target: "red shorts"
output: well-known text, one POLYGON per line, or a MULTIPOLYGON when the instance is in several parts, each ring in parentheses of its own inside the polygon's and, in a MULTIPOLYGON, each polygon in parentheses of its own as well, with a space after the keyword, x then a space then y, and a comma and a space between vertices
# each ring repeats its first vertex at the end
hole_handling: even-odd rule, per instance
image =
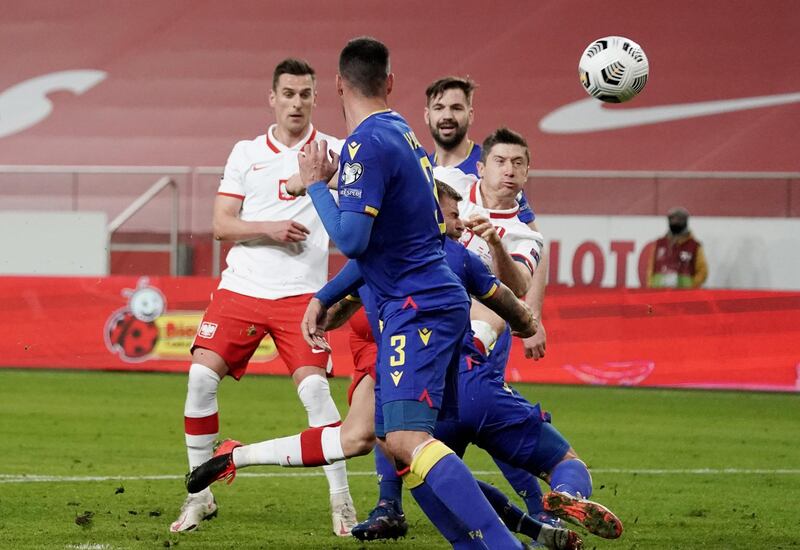
POLYGON ((303 338, 299 327, 312 293, 273 300, 246 296, 224 289, 217 289, 214 293, 199 328, 191 349, 199 347, 216 352, 225 360, 231 376, 238 380, 244 375, 248 363, 264 336, 268 333, 273 338, 279 355, 287 365, 290 373, 303 366, 314 366, 330 371, 330 358, 327 352, 315 353, 303 338))
POLYGON ((348 390, 348 404, 352 403, 352 395, 358 385, 364 377, 369 376, 375 380, 376 376, 375 368, 377 359, 377 345, 374 341, 363 308, 358 310, 350 321, 351 326, 350 345, 354 366, 352 382, 348 390))

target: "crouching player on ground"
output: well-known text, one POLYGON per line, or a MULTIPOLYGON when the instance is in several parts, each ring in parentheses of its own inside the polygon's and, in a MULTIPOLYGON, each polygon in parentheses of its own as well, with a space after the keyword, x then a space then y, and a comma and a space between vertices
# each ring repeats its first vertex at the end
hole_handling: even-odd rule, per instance
MULTIPOLYGON (((496 347, 489 355, 478 338, 467 338, 464 343, 458 379, 459 412, 457 421, 441 420, 436 424, 434 435, 462 457, 469 443, 480 446, 495 458, 540 477, 551 485, 553 490, 543 499, 543 507, 553 514, 571 522, 580 524, 592 533, 605 538, 618 538, 622 531, 622 524, 612 512, 600 504, 587 500, 592 491, 591 477, 585 465, 561 434, 546 421, 539 405, 533 405, 502 381, 510 345, 496 347)), ((397 532, 398 525, 403 525, 398 515, 401 508, 399 491, 394 500, 377 507, 376 521, 357 525, 352 532, 359 539, 386 538, 397 532)), ((456 206, 460 196, 451 188, 438 182, 440 202, 450 239, 460 239, 465 229, 456 206)), ((493 486, 481 486, 495 509, 502 510, 509 500, 493 486)), ((512 529, 517 523, 514 514, 510 511, 500 515, 512 529)), ((480 231, 480 235, 493 242, 500 243, 497 235, 489 235, 494 230, 480 231)), ((382 471, 382 485, 391 477, 391 471, 382 471)), ((448 261, 457 256, 451 249, 454 241, 448 247, 448 261)), ((457 274, 464 270, 451 260, 451 266, 457 274)))

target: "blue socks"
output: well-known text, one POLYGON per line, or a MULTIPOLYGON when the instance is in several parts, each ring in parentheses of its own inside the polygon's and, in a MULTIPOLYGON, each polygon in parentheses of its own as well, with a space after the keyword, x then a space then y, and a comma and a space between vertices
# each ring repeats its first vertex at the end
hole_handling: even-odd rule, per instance
POLYGON ((374 450, 375 466, 379 482, 379 493, 378 502, 385 501, 394 501, 397 512, 402 513, 402 479, 398 476, 394 465, 383 453, 379 446, 376 446, 374 450))
POLYGON ((413 484, 414 488, 422 482, 430 487, 433 494, 455 518, 468 528, 468 536, 474 540, 481 539, 487 548, 509 550, 522 549, 522 543, 512 535, 500 519, 479 488, 471 473, 460 459, 440 441, 434 441, 422 449, 415 457, 410 468, 411 474, 417 477, 418 482, 413 484))
POLYGON ((542 500, 542 492, 538 480, 532 473, 510 465, 499 460, 494 460, 506 479, 517 494, 522 497, 526 505, 528 514, 534 516, 543 511, 542 500))
POLYGON ((586 466, 581 460, 575 459, 570 459, 561 462, 554 467, 550 475, 550 484, 553 491, 562 492, 588 499, 592 493, 592 483, 591 476, 586 466))

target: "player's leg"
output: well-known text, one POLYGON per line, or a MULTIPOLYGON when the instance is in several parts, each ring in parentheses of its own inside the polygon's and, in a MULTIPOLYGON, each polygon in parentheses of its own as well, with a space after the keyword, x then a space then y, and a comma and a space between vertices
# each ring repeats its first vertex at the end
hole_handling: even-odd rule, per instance
POLYGON ((410 489, 425 484, 432 490, 414 495, 427 515, 433 508, 430 498, 438 500, 450 514, 447 518, 435 514, 427 516, 441 530, 454 517, 466 527, 472 539, 481 541, 486 547, 507 549, 522 548, 522 544, 507 529, 483 495, 471 473, 457 455, 443 443, 432 437, 433 429, 440 410, 447 411, 458 404, 444 399, 454 395, 462 339, 468 325, 468 306, 430 311, 420 310, 416 308, 384 313, 384 327, 381 336, 381 353, 377 367, 383 416, 383 426, 376 425, 377 436, 385 434, 387 447, 410 489))
MULTIPOLYGON (((300 331, 300 323, 311 295, 302 295, 271 301, 269 314, 270 320, 268 329, 275 342, 279 354, 288 367, 296 386, 298 395, 307 413, 309 429, 335 427, 341 425, 341 417, 331 395, 327 376, 330 372, 330 358, 328 353, 315 353, 305 342, 300 331)), ((349 536, 351 528, 356 524, 355 511, 350 494, 345 462, 341 461, 334 463, 327 463, 323 468, 328 481, 331 506, 333 530, 338 536, 349 536)))
MULTIPOLYGON (((227 369, 221 357, 214 352, 198 348, 194 351, 188 377, 187 392, 184 409, 185 441, 190 472, 212 457, 213 446, 219 435, 219 425, 217 395, 218 386, 227 369)), ((170 526, 171 532, 180 532, 194 530, 203 519, 216 515, 217 506, 209 488, 197 493, 191 493, 187 495, 178 517, 170 526)))
POLYGON ((591 494, 591 478, 584 464, 577 460, 567 441, 552 425, 545 421, 539 405, 532 405, 520 395, 498 381, 476 379, 474 389, 468 390, 472 395, 481 394, 474 402, 481 404, 482 423, 476 442, 494 457, 512 465, 537 474, 548 473, 546 481, 560 484, 560 490, 548 493, 543 502, 545 509, 559 517, 582 525, 594 534, 607 538, 616 538, 621 534, 622 524, 610 511, 598 504, 584 499, 591 494))
POLYGON ((353 406, 340 426, 310 428, 298 434, 247 445, 232 440, 211 459, 192 471, 187 480, 188 487, 194 491, 201 490, 217 480, 224 479, 233 480, 238 469, 259 465, 272 465, 288 467, 317 467, 343 460, 350 457, 368 454, 374 444, 374 429, 372 429, 372 419, 370 387, 373 383, 369 377, 364 377, 353 392, 353 406))
MULTIPOLYGON (((604 538, 618 538, 624 529, 621 521, 607 508, 599 503, 589 500, 592 493, 592 481, 590 472, 584 463, 570 446, 553 465, 548 465, 542 470, 547 473, 543 478, 551 485, 551 491, 543 497, 543 503, 546 510, 563 519, 582 525, 590 532, 604 538)), ((541 438, 542 446, 553 448, 548 442, 564 438, 550 424, 544 424, 541 438)))
POLYGON ((539 546, 564 550, 578 549, 582 547, 582 541, 576 533, 560 527, 555 527, 530 516, 511 502, 506 495, 493 486, 478 479, 478 484, 490 503, 510 530, 528 536, 539 546))
POLYGON ((379 483, 379 493, 378 500, 375 506, 369 513, 366 519, 359 523, 353 528, 352 533, 355 538, 366 541, 372 540, 396 539, 406 535, 409 527, 402 507, 402 478, 398 475, 394 462, 389 457, 386 451, 382 450, 380 444, 374 447, 375 464, 379 483))
MULTIPOLYGON (((500 325, 490 325, 487 321, 473 320, 470 324, 476 339, 475 344, 476 351, 482 355, 475 359, 482 366, 495 372, 498 380, 504 380, 506 367, 511 348, 512 340, 510 329, 503 320, 500 325), (482 341, 488 338, 491 344, 487 345, 482 341), (491 336, 497 337, 492 341, 491 336)), ((528 471, 515 467, 495 458, 495 463, 516 493, 524 500, 529 514, 543 522, 553 522, 558 523, 558 519, 543 510, 541 489, 538 479, 528 471)), ((473 302, 471 317, 482 316, 494 321, 500 320, 492 313, 481 313, 481 309, 473 302)), ((483 376, 487 373, 479 373, 465 373, 469 376, 479 375, 483 376)), ((482 310, 488 309, 481 305, 482 310)), ((512 388, 508 389, 516 393, 512 388)))
POLYGON ((510 465, 498 459, 493 460, 505 478, 514 490, 524 501, 529 515, 536 517, 544 511, 542 501, 543 494, 537 478, 529 472, 510 465))
MULTIPOLYGON (((214 444, 219 434, 219 424, 217 392, 220 381, 227 373, 238 379, 244 374, 248 360, 260 342, 261 335, 248 333, 242 320, 253 316, 253 299, 223 290, 217 290, 207 309, 192 347, 192 363, 189 370, 187 393, 184 409, 185 440, 190 472, 212 457, 214 444)), ((201 520, 216 514, 216 505, 209 489, 187 496, 179 516, 170 526, 170 531, 179 532, 195 529, 201 520)))

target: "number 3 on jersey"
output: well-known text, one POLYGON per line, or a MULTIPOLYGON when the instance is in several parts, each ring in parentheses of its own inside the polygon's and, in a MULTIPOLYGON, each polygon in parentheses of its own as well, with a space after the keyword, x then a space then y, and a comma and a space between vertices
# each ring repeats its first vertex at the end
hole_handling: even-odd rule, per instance
POLYGON ((390 366, 395 367, 404 365, 405 361, 405 353, 404 349, 406 342, 406 335, 393 335, 390 339, 390 346, 394 349, 394 353, 390 357, 390 366))

